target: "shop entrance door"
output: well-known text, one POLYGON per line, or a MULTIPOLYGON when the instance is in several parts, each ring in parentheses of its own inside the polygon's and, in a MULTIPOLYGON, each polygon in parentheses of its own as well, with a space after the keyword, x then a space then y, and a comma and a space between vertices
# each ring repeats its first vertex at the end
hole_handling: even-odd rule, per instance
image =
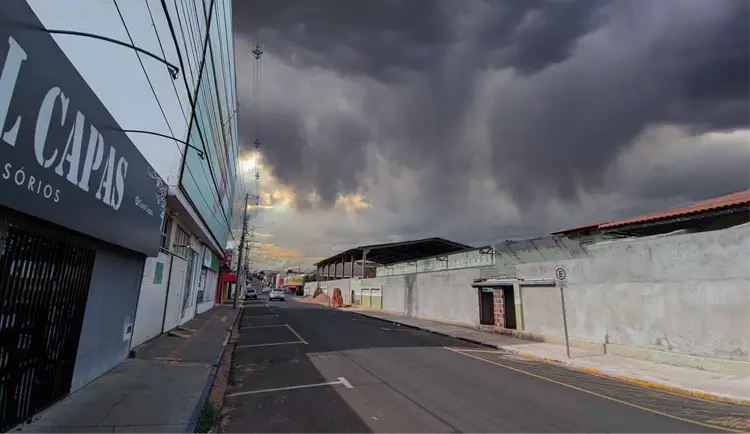
POLYGON ((479 288, 480 310, 480 325, 494 325, 495 320, 494 317, 494 311, 493 288, 479 288))
POLYGON ((16 226, 11 222, 0 220, 0 430, 4 431, 22 422, 67 395, 70 391, 96 251, 93 247, 56 231, 16 226))

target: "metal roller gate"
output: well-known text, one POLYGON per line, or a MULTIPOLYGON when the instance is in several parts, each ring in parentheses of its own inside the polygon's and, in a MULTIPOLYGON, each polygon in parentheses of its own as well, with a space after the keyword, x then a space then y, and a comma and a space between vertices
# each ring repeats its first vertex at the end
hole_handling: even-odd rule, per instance
POLYGON ((94 248, 63 234, 41 232, 20 227, 0 220, 0 430, 4 431, 22 422, 67 395, 70 389, 95 255, 94 248))

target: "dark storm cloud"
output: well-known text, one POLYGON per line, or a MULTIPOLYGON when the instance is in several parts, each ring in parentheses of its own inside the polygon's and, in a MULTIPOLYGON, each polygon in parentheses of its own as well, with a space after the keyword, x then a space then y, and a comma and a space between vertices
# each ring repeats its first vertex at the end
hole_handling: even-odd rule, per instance
POLYGON ((632 144, 645 127, 661 121, 699 127, 703 130, 746 128, 749 120, 747 82, 750 77, 748 3, 743 1, 711 1, 720 11, 697 19, 689 1, 661 1, 648 4, 637 2, 619 2, 607 8, 607 23, 577 47, 581 50, 564 63, 553 66, 526 80, 497 102, 492 127, 494 162, 499 165, 506 161, 514 162, 495 177, 522 203, 531 195, 552 191, 562 198, 574 199, 579 188, 594 189, 601 185, 603 172, 624 149, 632 144), (531 186, 525 176, 530 168, 534 168, 535 183, 531 186), (641 35, 653 35, 645 41, 641 35))
POLYGON ((365 167, 363 149, 369 138, 369 132, 361 122, 344 113, 328 113, 319 120, 314 137, 309 136, 303 121, 299 114, 289 108, 279 107, 271 107, 261 111, 257 123, 262 126, 261 133, 263 138, 261 144, 265 162, 271 166, 274 175, 280 182, 293 188, 297 196, 297 206, 302 209, 310 207, 308 196, 313 192, 317 193, 323 206, 329 207, 335 202, 339 193, 352 193, 357 191, 358 182, 356 174, 365 167))
MULTIPOLYGON (((750 116, 748 100, 750 69, 750 12, 747 0, 565 1, 435 0, 371 1, 331 0, 325 1, 251 0, 235 2, 235 31, 252 39, 258 30, 267 52, 300 66, 313 66, 335 71, 343 76, 368 77, 394 89, 392 96, 371 90, 362 109, 367 123, 352 115, 334 115, 323 122, 320 135, 305 135, 301 120, 292 113, 272 115, 264 129, 274 143, 266 155, 281 180, 305 191, 317 190, 326 202, 334 201, 337 192, 356 191, 358 172, 364 168, 364 146, 375 132, 379 140, 375 144, 386 158, 420 172, 425 204, 456 204, 465 199, 471 175, 485 170, 521 205, 537 198, 559 197, 573 201, 579 189, 596 190, 602 186, 604 170, 651 125, 678 124, 695 133, 748 127, 750 116), (479 102, 489 102, 489 137, 475 138, 469 125, 477 116, 479 102), (509 68, 505 83, 482 93, 479 88, 488 79, 488 69, 509 68), (474 146, 489 146, 488 158, 477 157, 474 146)), ((288 95, 288 102, 293 108, 295 95, 288 95)))
POLYGON ((234 2, 235 33, 256 37, 274 50, 275 54, 289 60, 294 51, 298 62, 332 69, 346 73, 363 73, 383 77, 395 70, 404 69, 418 71, 428 70, 441 55, 441 51, 451 36, 445 27, 448 19, 445 12, 432 0, 390 0, 368 1, 333 0, 300 1, 296 0, 249 0, 234 2))
POLYGON ((648 199, 664 199, 680 197, 686 202, 700 201, 750 188, 750 154, 740 146, 720 153, 706 145, 700 152, 690 153, 673 167, 659 167, 646 178, 634 180, 633 185, 633 196, 648 199), (686 184, 692 188, 686 189, 686 184))

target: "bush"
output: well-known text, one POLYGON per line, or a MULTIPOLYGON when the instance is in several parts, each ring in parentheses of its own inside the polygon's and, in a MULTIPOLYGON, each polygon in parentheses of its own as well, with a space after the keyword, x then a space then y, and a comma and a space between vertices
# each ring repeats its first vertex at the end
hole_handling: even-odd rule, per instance
POLYGON ((220 412, 212 402, 208 401, 201 410, 197 421, 195 431, 197 433, 207 433, 218 426, 221 418, 220 412))

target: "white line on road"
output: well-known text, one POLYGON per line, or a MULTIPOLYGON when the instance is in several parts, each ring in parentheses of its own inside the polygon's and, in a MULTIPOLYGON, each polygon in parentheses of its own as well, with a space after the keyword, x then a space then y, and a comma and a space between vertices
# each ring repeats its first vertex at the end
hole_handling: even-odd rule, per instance
POLYGON ((306 344, 306 342, 300 341, 291 341, 289 342, 279 342, 269 343, 259 344, 243 345, 235 347, 237 349, 249 348, 258 347, 272 346, 279 345, 305 344, 306 344))
POLYGON ((256 390, 243 392, 238 392, 226 395, 226 397, 233 397, 254 394, 271 392, 300 389, 324 386, 342 385, 349 389, 354 387, 343 377, 338 377, 338 381, 322 383, 302 385, 267 389, 256 390))
POLYGON ((354 387, 343 377, 338 377, 338 379, 342 385, 343 385, 347 388, 351 389, 354 387))
POLYGON ((284 324, 299 340, 305 344, 308 344, 308 342, 301 337, 289 324, 284 324))

